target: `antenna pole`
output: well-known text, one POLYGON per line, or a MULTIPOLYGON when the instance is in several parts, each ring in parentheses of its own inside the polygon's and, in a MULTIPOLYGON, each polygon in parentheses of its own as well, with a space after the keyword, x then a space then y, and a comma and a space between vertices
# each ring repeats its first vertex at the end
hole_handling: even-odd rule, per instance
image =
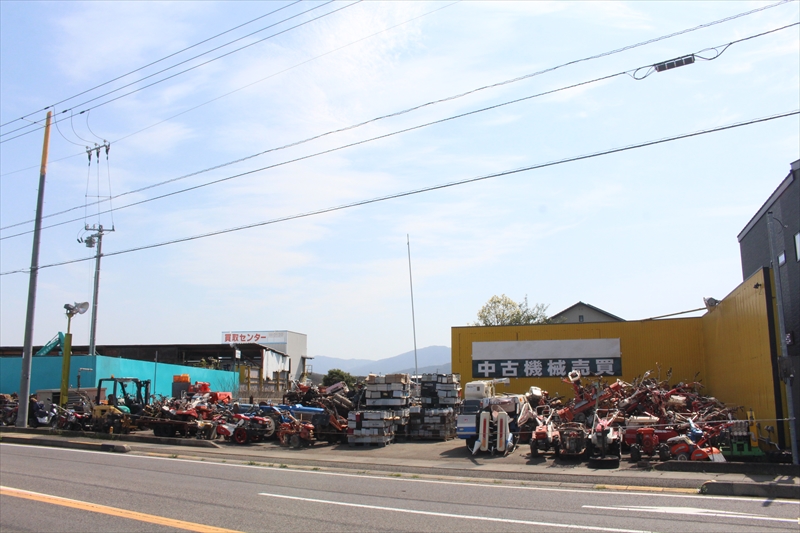
POLYGON ((417 346, 416 339, 415 318, 414 307, 413 288, 413 284, 411 263, 410 242, 410 238, 408 234, 407 235, 408 258, 409 266, 410 294, 411 294, 412 323, 414 346, 415 370, 415 376, 419 379, 417 356, 417 346))
POLYGON ((42 223, 42 215, 46 176, 46 168, 48 156, 50 130, 52 111, 47 112, 40 172, 31 264, 30 273, 26 320, 20 384, 18 415, 16 423, 17 427, 27 427, 32 361, 32 349, 36 294, 38 277, 39 261, 40 235, 42 223))

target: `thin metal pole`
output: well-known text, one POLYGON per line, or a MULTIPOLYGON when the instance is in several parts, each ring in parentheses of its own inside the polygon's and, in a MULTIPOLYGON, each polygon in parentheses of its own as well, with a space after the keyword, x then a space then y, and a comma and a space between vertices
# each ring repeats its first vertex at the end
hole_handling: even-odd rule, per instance
POLYGON ((413 284, 411 263, 410 242, 410 238, 408 234, 407 235, 408 258, 409 264, 410 294, 411 294, 412 322, 414 346, 415 370, 415 375, 418 379, 419 374, 418 370, 417 353, 416 331, 415 324, 414 299, 413 294, 413 284))
POLYGON ((97 318, 98 296, 99 287, 100 267, 102 252, 103 227, 101 224, 97 233, 97 249, 94 282, 94 286, 92 310, 90 337, 89 355, 92 356, 96 355, 95 349, 96 345, 96 326, 97 318))
POLYGON ((16 423, 17 427, 27 427, 32 361, 32 349, 36 294, 38 277, 40 237, 42 222, 42 215, 46 176, 46 170, 49 146, 49 140, 52 111, 47 112, 40 172, 31 264, 23 351, 20 383, 18 415, 16 423))
MULTIPOLYGON (((788 354, 784 321, 781 274, 780 271, 780 265, 776 265, 776 257, 773 242, 773 211, 768 211, 767 215, 768 235, 770 254, 770 264, 774 274, 776 289, 778 316, 781 352, 779 356, 779 363, 790 363, 788 359, 788 354)), ((786 390, 789 420, 790 435, 793 465, 798 465, 798 456, 796 426, 796 420, 794 410, 794 402, 792 382, 792 377, 789 375, 784 375, 784 381, 786 390)), ((779 367, 783 368, 786 364, 780 364, 779 367)), ((780 373, 784 374, 783 369, 780 373)))
POLYGON ((61 383, 59 404, 61 407, 65 407, 68 399, 69 383, 69 378, 71 362, 71 348, 72 344, 71 325, 71 319, 73 315, 68 310, 67 315, 68 320, 67 327, 67 332, 64 336, 64 340, 62 348, 62 376, 61 383))
POLYGON ((155 351, 154 368, 153 389, 153 394, 154 396, 157 392, 157 374, 158 368, 157 370, 158 360, 158 350, 155 351))

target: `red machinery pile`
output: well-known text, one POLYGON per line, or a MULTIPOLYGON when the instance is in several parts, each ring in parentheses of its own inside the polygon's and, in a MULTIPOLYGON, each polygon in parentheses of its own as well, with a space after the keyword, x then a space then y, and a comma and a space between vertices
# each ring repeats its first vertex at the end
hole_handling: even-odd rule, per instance
POLYGON ((732 426, 739 407, 728 407, 715 398, 700 393, 702 385, 697 381, 669 386, 670 374, 664 381, 650 377, 650 372, 630 383, 619 380, 610 384, 600 380, 585 384, 579 372, 574 371, 563 381, 572 385, 574 397, 564 403, 561 398, 550 398, 546 392, 529 395, 529 400, 535 412, 530 421, 532 436, 530 444, 532 457, 552 449, 557 456, 586 457, 591 460, 618 462, 623 447, 629 447, 632 460, 638 461, 645 455, 665 460, 673 458, 684 460, 725 460, 715 444, 715 438, 732 426))

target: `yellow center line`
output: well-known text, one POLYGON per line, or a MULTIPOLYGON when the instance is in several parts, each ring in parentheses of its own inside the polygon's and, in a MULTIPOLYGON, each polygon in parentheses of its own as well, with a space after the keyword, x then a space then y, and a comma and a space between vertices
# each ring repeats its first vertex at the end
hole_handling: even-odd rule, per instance
POLYGON ((698 494, 698 489, 682 488, 657 487, 643 486, 633 486, 615 485, 599 484, 594 486, 596 488, 601 489, 624 491, 654 492, 673 493, 694 494, 698 494))
POLYGON ((233 530, 163 517, 87 502, 13 488, 0 486, 0 495, 16 497, 83 510, 161 525, 201 533, 242 533, 233 530))

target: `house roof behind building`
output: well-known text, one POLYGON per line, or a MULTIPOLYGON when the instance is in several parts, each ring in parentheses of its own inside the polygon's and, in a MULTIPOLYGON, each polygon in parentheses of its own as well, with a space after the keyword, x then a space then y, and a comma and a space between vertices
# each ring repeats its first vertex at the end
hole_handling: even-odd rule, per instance
POLYGON ((607 316, 612 319, 616 321, 625 321, 623 318, 619 317, 585 302, 580 301, 565 309, 558 313, 554 314, 551 318, 554 318, 564 314, 575 308, 579 306, 583 306, 593 310, 607 316))

